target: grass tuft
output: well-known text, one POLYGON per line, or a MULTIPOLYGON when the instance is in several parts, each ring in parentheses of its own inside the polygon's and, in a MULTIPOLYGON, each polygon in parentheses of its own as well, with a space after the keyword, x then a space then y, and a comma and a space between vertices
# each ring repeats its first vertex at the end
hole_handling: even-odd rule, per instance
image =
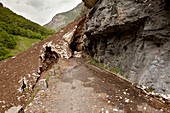
POLYGON ((28 105, 32 102, 39 91, 39 88, 35 88, 30 97, 28 101, 27 102, 28 105))
POLYGON ((123 70, 121 68, 117 67, 110 67, 103 63, 101 63, 94 59, 92 59, 90 63, 100 68, 108 70, 117 74, 119 74, 127 79, 130 77, 126 74, 124 74, 123 70))

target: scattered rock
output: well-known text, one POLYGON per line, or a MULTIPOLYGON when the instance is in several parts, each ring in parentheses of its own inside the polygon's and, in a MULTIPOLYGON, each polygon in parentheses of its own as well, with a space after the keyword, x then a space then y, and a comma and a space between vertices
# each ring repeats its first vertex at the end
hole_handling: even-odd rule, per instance
POLYGON ((125 97, 125 102, 128 103, 129 103, 130 100, 126 98, 125 97))
POLYGON ((23 77, 19 82, 21 85, 19 89, 17 90, 21 93, 26 89, 24 88, 28 87, 28 79, 27 81, 26 77, 23 77))
POLYGON ((74 51, 73 57, 77 58, 81 58, 82 56, 82 52, 80 52, 74 51))
POLYGON ((7 113, 24 113, 24 110, 22 106, 16 106, 18 107, 15 106, 13 107, 12 107, 6 111, 4 112, 7 113))
POLYGON ((37 84, 38 88, 42 91, 44 91, 48 88, 48 84, 46 79, 40 79, 38 82, 38 86, 37 84))
POLYGON ((114 108, 113 111, 118 112, 116 111, 120 111, 118 109, 114 108))

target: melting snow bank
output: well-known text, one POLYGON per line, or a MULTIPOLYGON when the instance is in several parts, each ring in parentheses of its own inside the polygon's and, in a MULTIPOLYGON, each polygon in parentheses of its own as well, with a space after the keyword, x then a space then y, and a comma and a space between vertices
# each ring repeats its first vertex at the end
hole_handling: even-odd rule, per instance
POLYGON ((148 91, 149 87, 147 86, 136 86, 137 88, 142 89, 142 91, 148 95, 152 96, 157 98, 164 103, 170 103, 170 94, 166 94, 156 93, 152 91, 148 91))

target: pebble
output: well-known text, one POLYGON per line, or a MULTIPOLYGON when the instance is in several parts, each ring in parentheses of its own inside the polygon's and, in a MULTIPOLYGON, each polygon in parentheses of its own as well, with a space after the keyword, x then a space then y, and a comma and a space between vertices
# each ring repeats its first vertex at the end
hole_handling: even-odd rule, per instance
POLYGON ((15 59, 16 57, 17 56, 13 56, 12 59, 15 59))
POLYGON ((118 111, 118 109, 113 109, 113 111, 118 111))
POLYGON ((5 104, 5 100, 3 100, 2 103, 5 104))
POLYGON ((109 113, 109 111, 107 109, 105 113, 109 113))
POLYGON ((145 110, 148 108, 146 107, 142 108, 145 110))
POLYGON ((129 101, 129 99, 125 98, 125 102, 128 103, 129 101))

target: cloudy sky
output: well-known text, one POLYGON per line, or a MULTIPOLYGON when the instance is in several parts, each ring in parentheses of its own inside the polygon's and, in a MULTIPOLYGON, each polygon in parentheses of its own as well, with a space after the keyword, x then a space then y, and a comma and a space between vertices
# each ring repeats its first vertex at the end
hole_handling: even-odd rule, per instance
POLYGON ((16 13, 23 16, 28 19, 40 24, 43 25, 47 23, 51 20, 54 15, 58 14, 58 13, 67 11, 73 8, 79 4, 82 0, 0 0, 1 3, 3 3, 3 5, 9 8, 16 13))

